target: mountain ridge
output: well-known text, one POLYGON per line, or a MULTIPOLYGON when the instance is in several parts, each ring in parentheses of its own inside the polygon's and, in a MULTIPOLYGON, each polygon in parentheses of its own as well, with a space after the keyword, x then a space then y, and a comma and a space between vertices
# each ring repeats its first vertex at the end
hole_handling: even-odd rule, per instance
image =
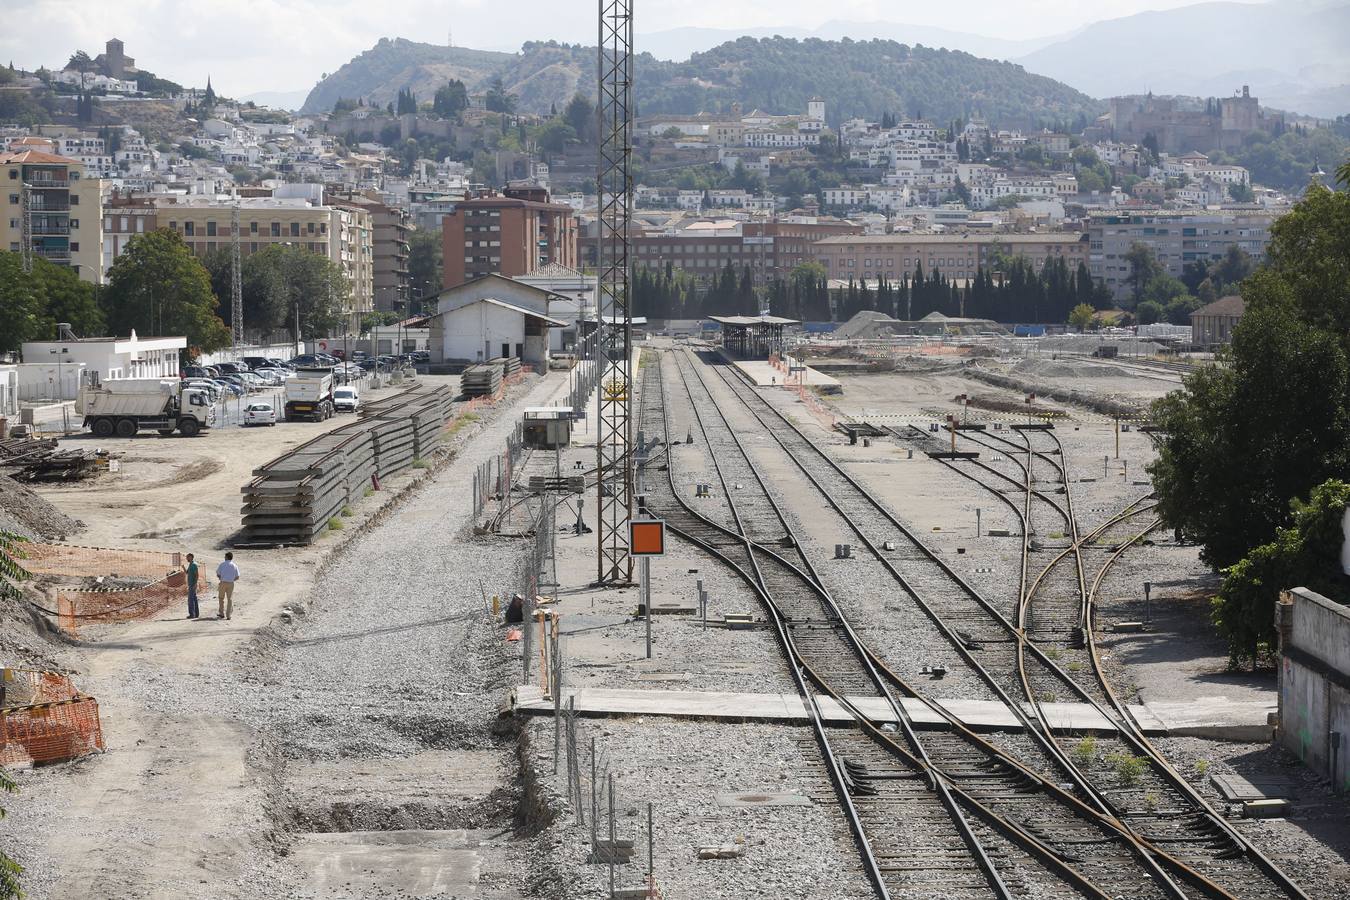
MULTIPOLYGON (((888 111, 903 115, 925 115, 940 122, 979 113, 1003 123, 1033 125, 1043 122, 1076 120, 1097 115, 1104 107, 1092 98, 1060 82, 1026 71, 1021 65, 978 57, 966 52, 907 45, 888 40, 743 38, 697 53, 681 63, 659 60, 647 52, 637 56, 637 106, 641 113, 685 114, 729 110, 733 102, 785 114, 804 110, 806 99, 819 93, 831 103, 831 121, 856 116, 876 118, 888 111)), ((369 105, 383 106, 408 86, 424 101, 452 77, 463 80, 471 93, 481 92, 499 76, 506 90, 519 96, 519 109, 540 114, 564 106, 574 93, 595 94, 594 47, 553 42, 527 42, 517 55, 455 48, 387 38, 351 60, 313 88, 301 111, 326 112, 339 99, 364 98, 369 105)))

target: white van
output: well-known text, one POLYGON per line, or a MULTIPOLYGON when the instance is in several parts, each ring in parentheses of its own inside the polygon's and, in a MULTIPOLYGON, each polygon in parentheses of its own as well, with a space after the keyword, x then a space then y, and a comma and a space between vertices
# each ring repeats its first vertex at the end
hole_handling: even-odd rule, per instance
POLYGON ((342 386, 335 389, 333 395, 334 408, 338 411, 348 411, 355 412, 359 410, 360 401, 357 388, 353 386, 342 386))

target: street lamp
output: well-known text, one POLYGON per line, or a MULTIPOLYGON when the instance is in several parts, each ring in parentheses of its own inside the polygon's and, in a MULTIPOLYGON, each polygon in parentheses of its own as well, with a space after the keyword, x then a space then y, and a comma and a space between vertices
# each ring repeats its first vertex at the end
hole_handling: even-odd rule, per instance
POLYGON ((70 352, 67 346, 58 348, 52 348, 48 351, 56 357, 58 371, 57 384, 57 398, 62 410, 63 428, 63 434, 68 432, 68 416, 64 401, 63 370, 63 356, 70 352))

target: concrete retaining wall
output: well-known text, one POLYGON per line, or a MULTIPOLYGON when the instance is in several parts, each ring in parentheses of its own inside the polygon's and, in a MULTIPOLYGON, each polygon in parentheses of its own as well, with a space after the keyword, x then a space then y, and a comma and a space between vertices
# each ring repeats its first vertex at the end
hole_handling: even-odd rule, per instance
POLYGON ((1279 701, 1279 741, 1313 770, 1328 778, 1336 791, 1350 791, 1350 672, 1350 609, 1304 588, 1284 592, 1276 609, 1276 623, 1280 638, 1279 701))

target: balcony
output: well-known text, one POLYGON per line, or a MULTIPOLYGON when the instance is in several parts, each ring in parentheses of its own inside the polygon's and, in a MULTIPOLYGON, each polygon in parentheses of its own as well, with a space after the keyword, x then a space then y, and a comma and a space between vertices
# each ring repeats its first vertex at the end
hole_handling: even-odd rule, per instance
POLYGON ((34 222, 31 227, 31 234, 35 236, 69 236, 70 229, 67 223, 61 222, 34 222))
POLYGON ((69 263, 71 257, 68 249, 57 250, 53 249, 47 250, 34 248, 33 255, 55 263, 69 263))

